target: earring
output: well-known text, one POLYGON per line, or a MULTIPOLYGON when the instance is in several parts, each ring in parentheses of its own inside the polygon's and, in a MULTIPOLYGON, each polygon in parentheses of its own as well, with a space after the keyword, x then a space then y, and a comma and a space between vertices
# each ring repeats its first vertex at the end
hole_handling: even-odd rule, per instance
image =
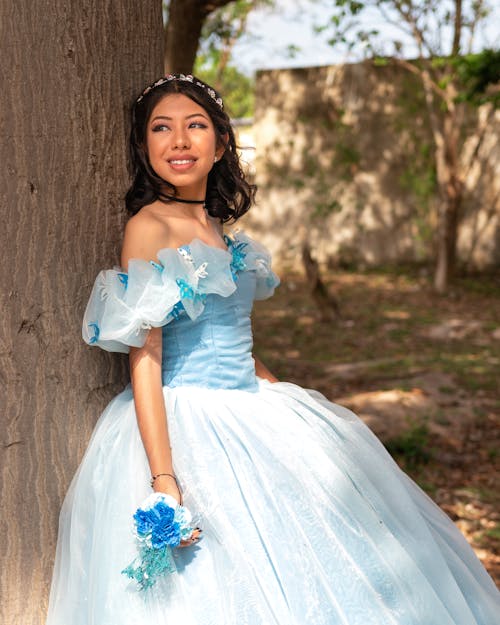
POLYGON ((218 158, 216 155, 214 158, 214 162, 215 164, 218 160, 218 158))

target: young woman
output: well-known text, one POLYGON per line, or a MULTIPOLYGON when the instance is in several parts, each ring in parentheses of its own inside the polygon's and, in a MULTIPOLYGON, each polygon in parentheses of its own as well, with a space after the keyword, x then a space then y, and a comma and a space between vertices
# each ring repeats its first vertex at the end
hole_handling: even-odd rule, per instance
POLYGON ((132 215, 126 226, 120 268, 99 273, 83 321, 83 339, 106 350, 130 352, 131 384, 108 405, 98 422, 88 448, 63 504, 47 625, 367 625, 495 625, 500 619, 500 593, 454 524, 397 466, 369 429, 350 410, 330 402, 319 393, 277 380, 253 353, 250 316, 253 300, 270 297, 279 281, 271 269, 268 251, 241 231, 223 234, 222 223, 239 219, 250 207, 255 189, 246 182, 239 165, 233 133, 219 94, 193 76, 168 75, 144 90, 132 107, 131 158, 134 180, 125 200, 132 215), (175 550, 175 571, 144 591, 121 572, 136 555, 131 516, 151 490, 185 501, 198 526, 175 550))

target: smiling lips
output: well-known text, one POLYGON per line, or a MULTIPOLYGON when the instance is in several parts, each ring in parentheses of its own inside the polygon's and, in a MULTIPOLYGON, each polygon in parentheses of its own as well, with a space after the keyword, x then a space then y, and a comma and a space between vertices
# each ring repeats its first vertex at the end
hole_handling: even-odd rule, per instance
POLYGON ((191 155, 187 155, 182 158, 176 158, 168 159, 167 161, 171 168, 176 171, 179 172, 185 171, 191 168, 195 163, 197 159, 191 155))

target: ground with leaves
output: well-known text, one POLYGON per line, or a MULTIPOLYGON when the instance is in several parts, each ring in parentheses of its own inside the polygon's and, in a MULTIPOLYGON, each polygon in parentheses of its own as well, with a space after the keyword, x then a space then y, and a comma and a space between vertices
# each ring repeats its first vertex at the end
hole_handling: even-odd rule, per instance
POLYGON ((279 378, 319 390, 334 402, 350 407, 375 431, 398 462, 451 517, 465 535, 496 582, 500 584, 500 401, 498 390, 500 355, 500 281, 498 276, 461 278, 446 297, 434 295, 426 277, 411 271, 405 273, 383 272, 358 273, 333 271, 327 285, 340 301, 341 317, 335 322, 322 322, 302 278, 291 275, 284 278, 273 299, 257 303, 254 319, 256 353, 279 378))

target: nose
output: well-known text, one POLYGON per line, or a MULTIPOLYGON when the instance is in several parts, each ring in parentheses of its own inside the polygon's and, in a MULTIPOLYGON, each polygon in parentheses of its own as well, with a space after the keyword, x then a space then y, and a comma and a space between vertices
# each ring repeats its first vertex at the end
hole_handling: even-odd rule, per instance
POLYGON ((178 149, 183 149, 188 148, 190 144, 189 139, 189 135, 184 127, 180 127, 175 129, 172 138, 172 142, 174 147, 178 149))

